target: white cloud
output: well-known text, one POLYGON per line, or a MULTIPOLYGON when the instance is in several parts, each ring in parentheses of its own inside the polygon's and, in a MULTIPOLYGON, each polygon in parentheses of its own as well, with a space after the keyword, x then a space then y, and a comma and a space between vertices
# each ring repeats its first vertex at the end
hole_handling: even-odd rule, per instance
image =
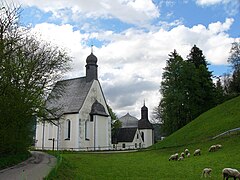
POLYGON ((99 78, 103 88, 107 100, 110 105, 118 115, 123 115, 128 112, 138 117, 140 116, 140 109, 145 99, 151 113, 153 107, 158 106, 160 95, 158 91, 160 86, 162 71, 169 53, 176 49, 180 55, 184 58, 189 54, 191 47, 195 44, 202 50, 208 62, 212 64, 226 64, 233 39, 228 36, 227 31, 231 25, 234 19, 226 19, 226 22, 215 22, 208 25, 207 27, 200 24, 192 27, 187 27, 183 25, 177 26, 170 30, 158 29, 153 31, 147 32, 132 28, 119 33, 115 33, 111 31, 88 33, 83 33, 75 29, 70 25, 57 25, 44 23, 36 25, 34 30, 42 33, 42 38, 52 41, 58 45, 70 49, 70 55, 74 57, 72 65, 73 69, 67 76, 70 77, 85 76, 85 61, 90 52, 90 47, 88 47, 86 42, 93 37, 101 41, 108 42, 100 47, 94 47, 94 54, 98 57, 99 73, 99 78))
MULTIPOLYGON (((143 25, 148 23, 153 19, 159 17, 159 10, 151 0, 92 0, 44 0, 40 1, 38 0, 18 0, 18 3, 24 6, 35 6, 47 12, 49 11, 53 13, 55 17, 60 18, 68 18, 71 13, 71 18, 76 20, 83 16, 93 18, 117 18, 123 22, 128 23, 139 25, 143 25)), ((11 0, 10 1, 11 4, 11 0)))
POLYGON ((225 10, 228 14, 232 16, 233 15, 235 15, 239 12, 240 8, 240 1, 238 0, 196 0, 196 2, 198 5, 205 6, 222 5, 223 5, 225 10))

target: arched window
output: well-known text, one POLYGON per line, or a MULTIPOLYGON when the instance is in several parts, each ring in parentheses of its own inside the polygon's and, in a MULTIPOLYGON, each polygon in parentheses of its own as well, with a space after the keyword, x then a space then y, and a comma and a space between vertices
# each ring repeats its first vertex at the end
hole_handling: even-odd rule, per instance
POLYGON ((144 143, 144 132, 141 132, 141 136, 144 143))
POLYGON ((85 140, 89 140, 89 121, 85 121, 85 140))
POLYGON ((66 122, 66 126, 65 131, 66 129, 65 133, 66 131, 66 136, 65 140, 70 140, 71 128, 71 121, 68 119, 66 122))

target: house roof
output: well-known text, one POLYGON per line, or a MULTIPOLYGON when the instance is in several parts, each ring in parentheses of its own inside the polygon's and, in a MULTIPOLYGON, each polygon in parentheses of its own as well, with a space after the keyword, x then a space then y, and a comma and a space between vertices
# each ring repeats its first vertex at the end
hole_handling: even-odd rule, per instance
POLYGON ((46 102, 47 109, 51 111, 54 111, 54 115, 58 117, 62 115, 63 114, 71 113, 75 113, 79 112, 90 89, 93 82, 94 81, 88 82, 86 82, 86 77, 79 77, 81 78, 77 78, 60 81, 57 82, 49 96, 46 102))
POLYGON ((116 132, 112 139, 113 143, 124 142, 132 142, 136 133, 137 129, 136 127, 134 128, 119 128, 116 132))
POLYGON ((148 119, 140 119, 138 122, 138 128, 141 129, 154 129, 152 124, 150 123, 148 119))
POLYGON ((91 110, 90 114, 93 115, 94 115, 107 116, 105 117, 109 116, 106 112, 104 106, 96 100, 93 104, 91 110))
POLYGON ((122 124, 122 128, 139 127, 138 126, 138 119, 133 116, 131 116, 128 112, 127 114, 123 116, 120 118, 119 119, 119 120, 122 124))

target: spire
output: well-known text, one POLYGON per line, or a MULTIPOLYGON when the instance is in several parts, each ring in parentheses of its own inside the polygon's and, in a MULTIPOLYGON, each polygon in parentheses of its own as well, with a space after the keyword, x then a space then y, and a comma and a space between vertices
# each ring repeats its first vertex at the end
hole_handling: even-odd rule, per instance
POLYGON ((93 45, 91 45, 91 54, 93 54, 93 45))
POLYGON ((87 63, 85 67, 86 67, 86 78, 87 82, 91 82, 92 80, 96 80, 98 79, 97 66, 98 68, 97 62, 97 58, 93 53, 93 45, 91 45, 91 54, 87 57, 86 62, 87 63))
POLYGON ((141 119, 147 119, 148 121, 148 109, 145 105, 145 98, 144 100, 144 104, 142 108, 141 109, 141 119))

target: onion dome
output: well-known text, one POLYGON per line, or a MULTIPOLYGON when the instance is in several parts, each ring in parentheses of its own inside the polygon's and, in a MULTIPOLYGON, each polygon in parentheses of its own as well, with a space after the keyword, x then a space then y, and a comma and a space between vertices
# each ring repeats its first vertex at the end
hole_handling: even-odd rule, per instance
POLYGON ((87 57, 86 62, 88 64, 96 64, 97 62, 97 57, 92 53, 87 57))

